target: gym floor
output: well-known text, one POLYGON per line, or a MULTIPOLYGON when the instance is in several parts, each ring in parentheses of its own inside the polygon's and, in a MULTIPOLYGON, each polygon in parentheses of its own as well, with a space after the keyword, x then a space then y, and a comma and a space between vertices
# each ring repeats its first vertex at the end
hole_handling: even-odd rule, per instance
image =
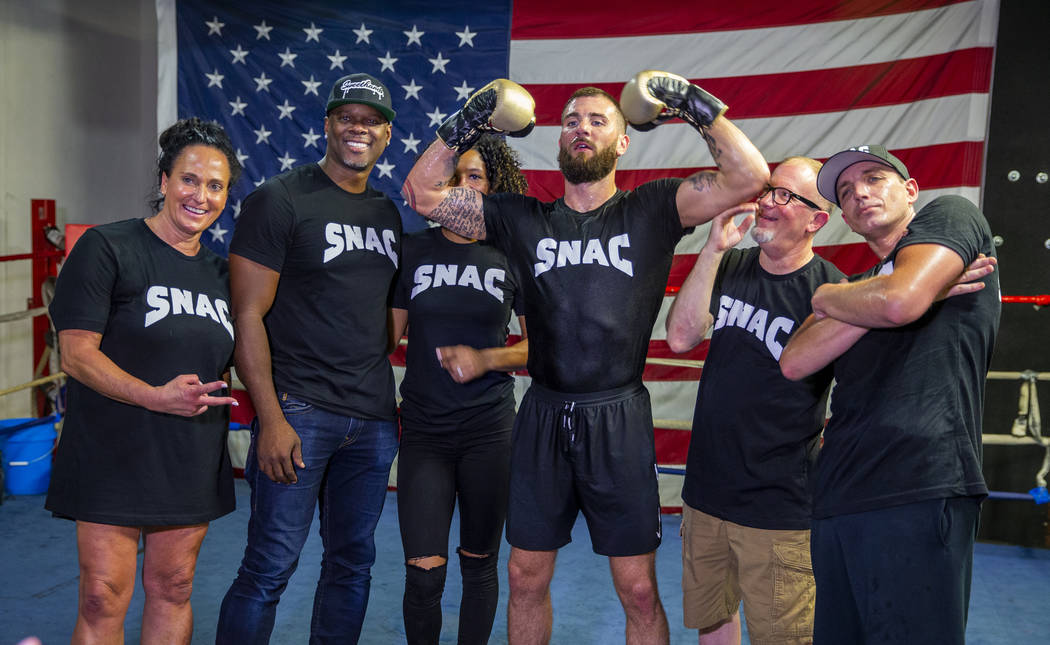
MULTIPOLYGON (((0 645, 12 645, 25 636, 38 635, 45 645, 68 643, 76 615, 78 578, 74 523, 53 518, 42 508, 44 496, 7 497, 0 507, 0 645)), ((966 640, 972 645, 1022 645, 1046 643, 1050 628, 1050 610, 1047 605, 1050 582, 1050 550, 979 543, 976 548, 972 600, 966 640)), ((553 643, 604 644, 623 641, 623 618, 605 559, 592 553, 586 527, 581 518, 574 532, 574 541, 560 552, 552 590, 554 610, 553 643)), ((213 643, 219 604, 236 572, 243 550, 248 514, 249 489, 243 480, 236 480, 238 510, 212 523, 198 562, 193 595, 195 618, 194 643, 213 643)), ((385 645, 405 642, 400 609, 404 574, 394 493, 390 493, 376 534, 377 554, 370 601, 361 641, 365 645, 385 645)), ((282 598, 271 643, 275 645, 306 643, 322 547, 315 531, 305 546, 298 568, 282 598)), ((661 593, 670 623, 672 644, 694 644, 697 632, 683 628, 681 619, 678 515, 664 517, 664 541, 658 553, 657 564, 661 593)), ((455 643, 459 586, 458 568, 450 567, 445 598, 445 617, 441 643, 455 643)), ((501 597, 491 644, 506 644, 506 560, 509 550, 505 543, 501 551, 501 597)), ((139 642, 143 595, 137 587, 126 621, 126 642, 139 642)), ((457 544, 452 538, 450 554, 457 544)))

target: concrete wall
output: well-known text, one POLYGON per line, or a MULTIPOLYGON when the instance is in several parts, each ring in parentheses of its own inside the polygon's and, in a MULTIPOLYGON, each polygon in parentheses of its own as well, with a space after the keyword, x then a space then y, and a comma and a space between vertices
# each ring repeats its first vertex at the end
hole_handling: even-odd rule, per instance
MULTIPOLYGON (((144 215, 152 181, 156 147, 156 14, 154 0, 0 0, 0 255, 27 253, 30 249, 30 201, 35 198, 55 198, 59 228, 66 223, 100 223, 144 215)), ((32 373, 30 322, 0 323, 0 390, 30 380, 32 373)), ((0 262, 0 313, 24 310, 30 293, 30 262, 0 262)), ((0 397, 0 417, 29 416, 30 395, 21 393, 0 397)))

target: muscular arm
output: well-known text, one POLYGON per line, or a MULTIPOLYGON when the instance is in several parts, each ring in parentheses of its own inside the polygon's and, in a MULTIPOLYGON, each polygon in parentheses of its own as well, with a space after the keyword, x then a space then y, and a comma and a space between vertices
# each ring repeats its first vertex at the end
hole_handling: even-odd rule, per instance
POLYGON ((890 324, 873 324, 869 326, 892 327, 907 324, 922 315, 934 301, 976 292, 984 288, 984 283, 976 281, 994 271, 996 260, 981 255, 965 269, 961 271, 961 258, 947 247, 928 244, 905 247, 897 256, 893 274, 852 283, 826 284, 819 287, 813 299, 815 312, 792 337, 782 354, 780 361, 782 373, 791 380, 801 379, 821 369, 847 351, 870 328, 859 321, 868 320, 890 324), (857 298, 858 311, 843 309, 851 296, 857 298), (854 324, 838 319, 838 315, 852 320, 854 324), (894 303, 895 299, 915 302, 894 303), (887 278, 898 277, 901 284, 887 278), (927 282, 919 286, 914 285, 914 281, 927 282), (822 301, 818 306, 818 293, 822 301))
POLYGON ((211 397, 208 393, 227 387, 227 383, 220 380, 202 384, 197 374, 185 374, 177 376, 163 386, 152 386, 122 369, 100 350, 102 334, 87 330, 69 329, 58 332, 62 369, 70 376, 99 393, 120 402, 145 408, 155 412, 174 414, 182 416, 195 416, 216 405, 238 405, 233 397, 211 397))
POLYGON ((527 364, 529 344, 524 316, 518 316, 523 339, 511 346, 486 348, 479 350, 465 345, 449 346, 436 348, 437 357, 442 366, 457 383, 465 383, 474 380, 489 371, 512 371, 524 368, 527 364))
POLYGON ((906 325, 922 316, 937 299, 947 292, 964 271, 963 259, 953 250, 937 244, 916 244, 901 249, 895 258, 893 273, 845 284, 826 284, 817 289, 812 300, 814 313, 818 318, 827 316, 850 324, 871 328, 886 328, 906 325))
POLYGON ((677 191, 676 200, 682 226, 689 227, 703 224, 727 208, 753 198, 767 182, 770 174, 766 162, 759 151, 735 125, 723 116, 719 116, 712 124, 703 130, 704 136, 717 167, 718 171, 700 171, 686 178, 677 191))
POLYGON ((793 335, 781 355, 779 363, 784 376, 793 381, 802 379, 822 369, 851 348, 869 329, 853 325, 830 318, 817 319, 814 315, 810 315, 793 335))
POLYGON ((293 483, 297 480, 292 461, 301 468, 305 467, 301 455, 301 442, 297 434, 286 421, 278 401, 272 375, 272 366, 268 338, 263 319, 273 304, 280 276, 277 272, 238 255, 229 254, 233 324, 236 332, 235 361, 238 376, 247 388, 259 419, 257 450, 260 469, 272 480, 283 483, 293 483))
POLYGON ((448 179, 454 175, 456 153, 439 140, 435 140, 420 157, 411 170, 402 187, 402 194, 409 206, 425 217, 461 235, 474 239, 485 239, 486 235, 481 193, 469 187, 453 187, 448 185, 448 179))
POLYGON ((665 322, 668 346, 676 353, 683 353, 693 348, 703 340, 713 321, 710 311, 710 302, 717 270, 725 251, 739 243, 753 222, 754 204, 743 204, 722 212, 712 222, 709 238, 702 249, 695 264, 673 302, 665 322), (744 213, 750 213, 739 226, 735 225, 732 217, 744 213))

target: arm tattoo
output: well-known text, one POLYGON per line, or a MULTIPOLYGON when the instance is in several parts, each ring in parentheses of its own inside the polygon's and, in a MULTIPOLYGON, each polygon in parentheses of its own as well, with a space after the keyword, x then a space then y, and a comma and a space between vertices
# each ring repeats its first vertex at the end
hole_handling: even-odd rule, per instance
POLYGON ((714 160, 719 167, 721 167, 720 159, 724 151, 719 146, 718 142, 710 132, 709 128, 705 127, 701 129, 701 133, 708 146, 714 160))
POLYGON ((448 193, 442 202, 430 212, 428 218, 461 235, 474 239, 483 239, 485 235, 485 228, 483 206, 480 193, 470 188, 456 187, 448 189, 448 193))
POLYGON ((718 187, 718 173, 714 171, 700 171, 688 177, 687 180, 691 185, 694 190, 701 193, 712 190, 718 187))

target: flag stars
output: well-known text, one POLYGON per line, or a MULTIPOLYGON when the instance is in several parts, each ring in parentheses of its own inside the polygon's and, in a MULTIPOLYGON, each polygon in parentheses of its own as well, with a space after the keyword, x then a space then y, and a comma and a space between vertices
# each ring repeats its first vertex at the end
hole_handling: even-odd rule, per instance
POLYGON ((395 167, 395 165, 384 161, 376 164, 375 168, 379 169, 379 178, 385 177, 392 177, 392 171, 395 167))
POLYGON ((409 137, 407 139, 403 138, 401 140, 404 146, 404 153, 408 153, 410 150, 418 155, 418 146, 421 141, 415 138, 413 133, 409 133, 409 137))
POLYGON ((220 74, 216 68, 212 73, 205 73, 205 75, 209 80, 207 87, 217 86, 222 90, 222 80, 225 78, 224 75, 220 74))
POLYGON ((286 98, 283 105, 277 105, 275 106, 280 112, 278 119, 279 120, 286 118, 292 119, 292 112, 298 108, 290 104, 286 98))
POLYGON ((257 85, 256 92, 266 91, 269 92, 268 86, 274 81, 266 76, 265 72, 261 72, 259 77, 254 77, 253 79, 257 85))
POLYGON ((418 31, 417 26, 414 24, 411 31, 403 31, 403 32, 407 38, 406 48, 412 44, 415 43, 421 47, 421 38, 426 32, 418 31))
POLYGON ((418 101, 419 99, 418 93, 422 88, 422 86, 416 85, 413 77, 410 81, 410 84, 400 86, 406 91, 405 99, 414 98, 418 101))
POLYGON ((269 144, 268 138, 272 133, 272 131, 267 131, 264 125, 260 125, 260 128, 252 131, 257 135, 256 144, 263 143, 269 144))
POLYGON ((434 111, 426 114, 430 119, 429 126, 437 126, 441 124, 444 120, 448 114, 440 112, 439 108, 435 107, 434 111))
POLYGON ((236 203, 232 204, 231 209, 232 213, 231 213, 234 220, 237 220, 239 217, 241 209, 241 200, 238 200, 236 203))
POLYGON ((474 47, 473 38, 478 34, 475 32, 471 32, 468 24, 462 32, 454 32, 460 38, 459 47, 463 47, 464 45, 468 45, 473 48, 474 47))
POLYGON ((287 170, 293 167, 296 160, 295 158, 291 158, 289 154, 286 151, 283 157, 278 157, 277 160, 281 162, 281 166, 280 170, 283 171, 287 170))
POLYGON ((431 58, 427 60, 433 65, 432 74, 437 72, 446 73, 445 67, 448 63, 450 59, 445 59, 439 51, 437 58, 431 58))
POLYGON ((465 100, 471 96, 475 89, 474 87, 468 87, 466 81, 464 80, 461 86, 453 88, 457 94, 457 100, 465 100))
POLYGON ((398 58, 394 58, 390 56, 390 51, 388 50, 385 57, 381 57, 377 59, 382 65, 380 72, 385 71, 389 69, 392 73, 394 70, 394 65, 398 60, 398 58))
POLYGON ((226 24, 218 20, 217 16, 213 16, 213 20, 204 22, 209 27, 208 36, 215 34, 220 36, 222 35, 221 30, 226 24))
POLYGON ((240 148, 237 148, 236 152, 236 156, 239 163, 243 166, 246 160, 250 158, 250 156, 242 152, 240 148))
POLYGON ((304 92, 304 96, 310 94, 317 96, 319 96, 317 89, 321 84, 321 82, 315 80, 313 74, 308 81, 299 81, 305 86, 304 92))
POLYGON ((247 103, 241 101, 239 94, 234 101, 228 102, 232 109, 231 116, 235 116, 239 114, 242 116, 246 116, 244 112, 244 108, 247 107, 247 103))
POLYGON ((307 133, 302 133, 299 135, 304 138, 305 142, 303 147, 306 148, 311 146, 317 148, 317 142, 322 135, 314 132, 312 126, 307 133))
POLYGON ((229 231, 222 228, 220 222, 218 220, 209 230, 209 232, 212 236, 212 242, 225 243, 225 236, 229 231))
POLYGON ((258 188, 260 186, 266 181, 266 177, 261 177, 258 180, 253 182, 254 187, 258 188))
POLYGON ((295 67, 294 61, 298 54, 291 52, 289 47, 287 47, 283 53, 280 52, 277 54, 282 61, 280 67, 282 68, 287 65, 293 68, 295 67))
POLYGON ((304 28, 303 30, 306 34, 306 42, 310 42, 312 40, 319 43, 319 36, 324 30, 320 28, 317 28, 315 24, 311 22, 310 28, 304 28))
POLYGON ((257 32, 256 40, 262 39, 271 40, 269 35, 273 28, 272 26, 268 26, 264 19, 259 25, 253 25, 253 27, 257 32))
POLYGON ((352 31, 357 37, 355 44, 363 42, 370 44, 370 36, 374 30, 368 29, 362 21, 360 28, 352 31))
POLYGON ((239 43, 236 50, 229 50, 233 58, 232 64, 236 64, 239 63, 246 66, 245 58, 250 52, 242 48, 239 43))
POLYGON ((343 68, 343 63, 347 58, 347 56, 341 55, 340 51, 337 49, 333 55, 325 56, 331 61, 330 70, 337 67, 342 70, 343 68))

